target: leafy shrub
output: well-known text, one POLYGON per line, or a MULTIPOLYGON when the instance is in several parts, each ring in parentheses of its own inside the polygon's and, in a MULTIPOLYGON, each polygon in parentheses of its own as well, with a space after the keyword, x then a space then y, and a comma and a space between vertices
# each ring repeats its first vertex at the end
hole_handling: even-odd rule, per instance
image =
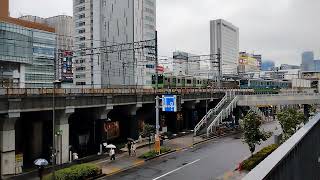
MULTIPOLYGON (((100 175, 102 173, 100 168, 98 166, 91 164, 81 164, 79 165, 71 166, 71 167, 59 170, 55 172, 55 179, 58 180, 81 180, 100 175)), ((51 180, 52 178, 52 174, 51 174, 44 176, 44 180, 51 180)))
POLYGON ((160 152, 161 154, 166 153, 171 151, 171 148, 167 147, 161 147, 160 152))
MULTIPOLYGON (((140 156, 138 157, 140 158, 147 159, 152 158, 157 156, 159 154, 154 150, 147 152, 143 154, 140 156)), ((171 151, 171 149, 167 147, 161 147, 160 152, 160 154, 163 154, 171 151)))
POLYGON ((241 169, 243 170, 250 171, 254 168, 268 156, 275 150, 278 148, 278 145, 274 144, 269 146, 268 146, 264 148, 255 154, 254 154, 249 158, 245 160, 241 163, 241 169))

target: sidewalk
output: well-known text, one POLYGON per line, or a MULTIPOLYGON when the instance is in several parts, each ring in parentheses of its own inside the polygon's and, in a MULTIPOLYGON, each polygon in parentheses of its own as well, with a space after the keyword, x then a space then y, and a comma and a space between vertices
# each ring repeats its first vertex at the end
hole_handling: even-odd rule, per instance
MULTIPOLYGON (((102 172, 108 176, 118 173, 131 168, 139 166, 145 163, 146 160, 139 158, 139 156, 149 151, 154 149, 152 144, 150 149, 148 145, 143 147, 136 150, 136 156, 134 157, 129 157, 128 153, 126 152, 123 153, 117 156, 115 161, 110 161, 109 159, 101 160, 92 163, 96 164, 102 168, 102 172)), ((172 151, 179 151, 185 148, 191 147, 192 145, 193 139, 193 134, 190 134, 185 136, 165 141, 164 142, 163 146, 171 148, 172 151)))

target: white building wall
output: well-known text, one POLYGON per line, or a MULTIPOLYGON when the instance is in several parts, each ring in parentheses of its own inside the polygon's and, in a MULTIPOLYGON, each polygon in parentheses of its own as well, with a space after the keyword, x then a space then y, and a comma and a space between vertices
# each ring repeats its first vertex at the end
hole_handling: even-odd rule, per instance
MULTIPOLYGON (((210 22, 210 50, 211 54, 218 54, 220 49, 221 57, 221 61, 220 66, 221 70, 220 75, 229 74, 237 74, 237 70, 239 53, 239 29, 235 26, 224 20, 220 19, 218 20, 214 20, 210 22)), ((211 69, 216 72, 217 72, 218 68, 214 67, 214 66, 213 62, 211 65, 211 69)))
MULTIPOLYGON (((94 47, 109 46, 121 43, 130 43, 140 41, 142 40, 143 36, 142 12, 143 8, 142 0, 133 1, 121 0, 93 0, 93 39, 98 40, 93 42, 94 47)), ((94 70, 94 80, 95 84, 101 82, 101 87, 111 86, 134 85, 139 85, 145 75, 141 75, 141 71, 144 65, 145 65, 142 51, 124 51, 121 53, 115 53, 103 54, 94 57, 94 62, 93 66, 94 70), (135 60, 133 55, 133 54, 135 54, 135 60)))
POLYGON ((77 58, 74 58, 74 62, 73 67, 74 77, 73 81, 76 86, 85 87, 93 87, 93 65, 92 67, 93 61, 93 56, 85 54, 91 54, 87 50, 81 57, 79 49, 91 49, 93 46, 93 37, 92 33, 93 29, 92 22, 93 17, 91 13, 92 13, 92 0, 73 0, 73 15, 74 37, 74 45, 75 51, 77 58))

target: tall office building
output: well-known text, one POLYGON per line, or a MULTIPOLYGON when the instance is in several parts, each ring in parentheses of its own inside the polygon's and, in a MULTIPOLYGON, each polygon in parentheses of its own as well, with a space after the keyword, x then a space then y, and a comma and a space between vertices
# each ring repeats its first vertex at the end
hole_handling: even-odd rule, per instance
POLYGON ((210 23, 210 53, 213 54, 219 54, 220 52, 221 57, 220 68, 219 67, 215 67, 215 63, 211 63, 211 70, 218 75, 222 76, 223 75, 233 75, 237 74, 238 61, 239 57, 239 28, 226 21, 221 19, 217 19, 219 20, 212 20, 210 23), (220 70, 222 71, 218 72, 219 68, 220 70))
MULTIPOLYGON (((151 38, 155 35, 150 33, 155 29, 155 2, 150 0, 130 0, 74 0, 74 14, 75 36, 75 46, 79 49, 89 49, 122 44, 131 43, 151 38)), ((85 56, 79 57, 75 59, 74 83, 81 86, 98 88, 115 86, 132 85, 144 86, 151 83, 151 73, 149 79, 147 78, 147 67, 155 68, 154 64, 148 65, 148 62, 153 63, 154 59, 147 59, 148 56, 141 50, 125 51, 122 52, 94 54, 86 53, 85 56)))
MULTIPOLYGON (((74 47, 76 51, 76 56, 81 55, 78 52, 79 49, 93 49, 93 4, 92 0, 73 0, 73 10, 74 42, 74 47)), ((74 62, 73 73, 74 71, 74 79, 73 81, 75 85, 79 85, 83 87, 86 85, 92 87, 94 83, 93 78, 94 74, 93 69, 93 56, 84 54, 83 56, 76 57, 73 62, 74 62)))
POLYGON ((307 52, 303 52, 302 55, 302 59, 301 70, 304 71, 313 71, 315 70, 314 65, 314 53, 311 51, 305 51, 307 52))
POLYGON ((20 19, 37 23, 45 24, 50 27, 54 28, 57 35, 56 42, 56 46, 57 52, 56 50, 55 69, 55 79, 62 81, 62 86, 66 87, 70 87, 70 86, 73 81, 72 62, 73 52, 72 54, 73 46, 73 19, 71 16, 61 15, 51 17, 47 18, 38 17, 38 16, 27 15, 19 18, 20 19))
MULTIPOLYGON (((156 0, 143 0, 143 40, 148 40, 155 39, 156 25, 156 0)), ((145 67, 141 68, 141 80, 140 84, 143 84, 143 86, 151 86, 152 82, 152 75, 155 74, 155 68, 156 68, 154 56, 148 54, 148 52, 144 52, 145 60, 145 67)))
POLYGON ((56 38, 55 29, 44 24, 36 23, 14 18, 8 16, 8 10, 6 10, 8 1, 0 1, 1 11, 7 12, 0 15, 0 71, 1 87, 18 87, 22 88, 27 87, 27 88, 40 87, 52 87, 54 78, 54 62, 56 46, 56 38))

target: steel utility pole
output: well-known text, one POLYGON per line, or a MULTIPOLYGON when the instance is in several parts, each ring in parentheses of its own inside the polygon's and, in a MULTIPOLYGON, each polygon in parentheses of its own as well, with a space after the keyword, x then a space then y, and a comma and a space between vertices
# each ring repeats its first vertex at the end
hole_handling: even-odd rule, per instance
POLYGON ((53 102, 52 106, 53 104, 52 119, 52 167, 53 165, 52 174, 54 180, 55 178, 55 158, 56 154, 55 145, 55 87, 56 83, 54 80, 53 85, 53 102))
POLYGON ((160 129, 159 120, 159 103, 160 97, 158 95, 158 82, 159 78, 158 67, 158 35, 156 30, 155 33, 155 59, 156 63, 155 67, 156 75, 156 89, 155 87, 156 93, 156 134, 159 138, 159 127, 160 129))

